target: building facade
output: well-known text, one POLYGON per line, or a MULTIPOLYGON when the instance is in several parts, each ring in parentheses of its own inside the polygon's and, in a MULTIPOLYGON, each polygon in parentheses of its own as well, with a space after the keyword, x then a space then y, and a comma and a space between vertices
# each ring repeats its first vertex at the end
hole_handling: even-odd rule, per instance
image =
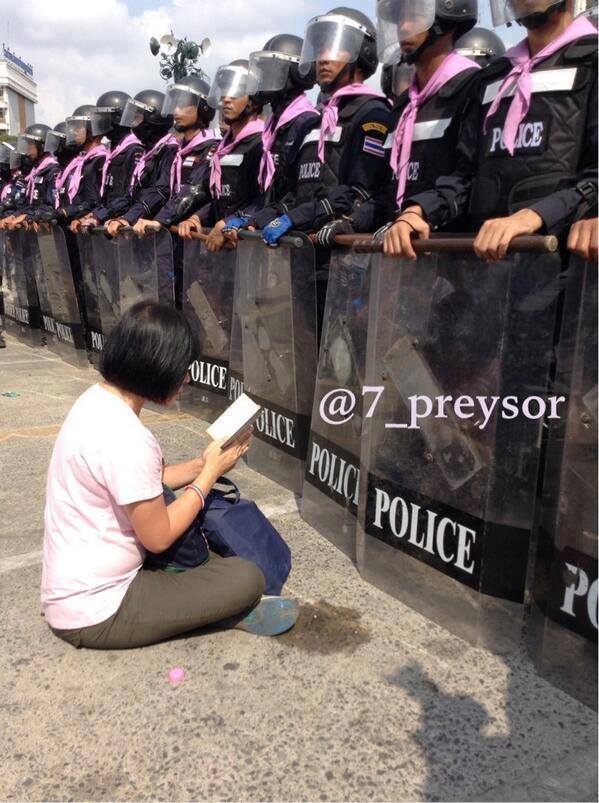
POLYGON ((33 76, 33 68, 12 52, 6 45, 2 44, 0 51, 0 134, 16 136, 35 121, 35 105, 38 99, 36 83, 33 76))

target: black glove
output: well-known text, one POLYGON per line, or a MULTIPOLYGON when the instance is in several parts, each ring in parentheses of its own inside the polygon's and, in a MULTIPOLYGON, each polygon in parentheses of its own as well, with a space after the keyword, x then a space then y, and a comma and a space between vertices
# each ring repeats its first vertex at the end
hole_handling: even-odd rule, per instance
MULTIPOLYGON (((52 210, 39 213, 35 218, 35 223, 46 224, 55 224, 60 210, 52 210)), ((64 218, 64 212, 63 215, 64 218)))
POLYGON ((332 248, 335 244, 334 240, 337 235, 344 234, 353 234, 354 230, 351 223, 347 218, 330 222, 321 228, 316 235, 316 241, 319 246, 323 248, 332 248))

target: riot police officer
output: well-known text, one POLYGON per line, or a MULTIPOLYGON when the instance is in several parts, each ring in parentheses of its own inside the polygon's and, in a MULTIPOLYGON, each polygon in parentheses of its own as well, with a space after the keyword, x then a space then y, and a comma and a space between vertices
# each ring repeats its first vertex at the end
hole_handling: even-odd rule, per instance
MULTIPOLYGON (((210 159, 216 148, 218 140, 215 134, 209 127, 215 115, 214 109, 207 102, 210 88, 206 81, 198 75, 188 75, 168 88, 161 113, 165 119, 173 118, 176 135, 180 138, 178 148, 172 163, 169 176, 170 197, 161 209, 154 215, 154 219, 143 216, 135 224, 134 229, 141 234, 148 230, 171 226, 179 223, 188 216, 196 197, 191 191, 191 187, 202 187, 208 175, 210 159)), ((200 203, 206 203, 209 197, 204 194, 200 203)))
POLYGON ((365 85, 364 80, 373 75, 378 65, 375 28, 369 18, 360 11, 339 6, 326 14, 314 18, 308 22, 298 70, 306 74, 313 68, 322 93, 323 115, 321 124, 315 123, 304 139, 298 160, 296 189, 293 197, 286 200, 287 211, 270 222, 263 230, 264 241, 273 246, 290 228, 317 232, 325 227, 320 239, 321 245, 330 245, 336 226, 326 226, 344 215, 350 215, 356 207, 368 200, 385 179, 386 165, 384 144, 390 127, 390 116, 387 101, 379 92, 365 85))
POLYGON ((3 143, 5 147, 9 150, 8 159, 9 159, 10 181, 3 187, 0 208, 0 229, 3 228, 3 224, 6 219, 14 214, 16 210, 23 206, 26 202, 25 194, 28 168, 23 164, 24 160, 20 153, 13 146, 8 143, 3 143))
POLYGON ((78 154, 62 171, 56 182, 56 214, 48 213, 44 216, 49 220, 55 218, 62 224, 70 224, 71 230, 76 230, 79 226, 78 218, 87 214, 99 204, 103 166, 108 153, 107 149, 101 142, 101 136, 94 136, 91 127, 92 114, 95 108, 92 104, 84 104, 76 108, 73 113, 65 119, 65 146, 78 154))
MULTIPOLYGON (((438 177, 453 172, 456 164, 456 151, 463 111, 468 102, 472 78, 480 67, 467 58, 454 52, 456 41, 476 24, 478 16, 477 0, 457 0, 448 7, 443 0, 420 7, 407 0, 379 0, 377 7, 377 38, 380 60, 388 66, 401 62, 415 67, 409 88, 395 102, 392 117, 394 133, 388 140, 393 180, 388 183, 389 191, 386 201, 385 220, 395 220, 406 195, 433 187, 438 177)), ((356 213, 353 219, 361 230, 375 229, 378 225, 376 203, 372 200, 356 213)))
POLYGON ((173 124, 173 118, 171 114, 163 116, 162 111, 165 99, 164 93, 154 90, 144 90, 127 100, 120 122, 121 127, 131 128, 146 149, 133 173, 129 190, 129 208, 119 217, 108 222, 106 227, 109 234, 114 235, 122 226, 132 226, 141 218, 151 218, 164 206, 170 195, 170 175, 173 162, 180 145, 170 130, 173 124))
POLYGON ((272 112, 262 134, 263 152, 260 165, 259 182, 264 207, 253 218, 249 215, 230 218, 226 221, 225 233, 251 225, 261 228, 286 209, 284 198, 295 192, 297 174, 296 163, 304 136, 319 122, 319 115, 305 93, 315 85, 314 69, 310 69, 306 75, 300 75, 299 63, 303 41, 300 37, 289 34, 280 34, 268 40, 262 50, 250 53, 249 68, 248 95, 258 97, 265 105, 270 104, 272 112))
POLYGON ((265 124, 258 118, 262 111, 261 98, 248 95, 248 60, 236 60, 219 68, 212 83, 208 103, 215 109, 220 107, 223 118, 229 127, 225 137, 221 140, 212 157, 209 174, 196 203, 197 212, 185 223, 178 226, 181 236, 189 236, 190 227, 199 228, 203 225, 213 226, 205 246, 211 251, 218 251, 226 244, 223 233, 226 218, 239 215, 246 210, 251 214, 257 207, 260 192, 258 178, 262 153, 262 132, 265 124), (200 207, 202 196, 208 201, 200 207))
POLYGON ((110 91, 104 93, 99 97, 94 110, 91 115, 92 136, 107 137, 111 146, 103 167, 101 190, 101 203, 79 222, 87 226, 103 225, 107 220, 118 216, 129 207, 129 189, 133 173, 144 151, 143 146, 130 127, 121 125, 121 117, 130 95, 120 91, 110 91))
POLYGON ((78 148, 66 145, 66 122, 63 121, 47 132, 44 147, 45 152, 54 156, 58 162, 59 170, 55 180, 53 203, 38 204, 35 209, 30 212, 29 218, 33 223, 36 230, 39 223, 47 222, 56 218, 56 210, 58 194, 58 184, 63 173, 77 156, 78 148))
POLYGON ((473 60, 482 68, 487 67, 491 62, 505 54, 506 49, 502 40, 494 31, 479 27, 475 27, 462 36, 456 43, 455 52, 473 60))
POLYGON ((31 220, 31 216, 37 211, 45 211, 53 208, 55 199, 55 187, 56 179, 60 171, 60 167, 55 156, 45 151, 46 134, 52 129, 44 124, 36 123, 26 128, 24 133, 19 136, 17 142, 17 150, 21 155, 25 163, 29 168, 25 192, 26 199, 25 204, 17 213, 4 221, 4 228, 12 229, 31 220))
POLYGON ((586 17, 573 18, 573 0, 490 1, 495 25, 515 20, 527 28, 527 38, 480 73, 476 99, 466 116, 460 138, 458 167, 452 175, 440 178, 433 189, 411 196, 393 227, 395 237, 385 237, 385 251, 415 259, 410 236, 428 236, 430 229, 442 227, 467 212, 472 229, 480 229, 475 241, 476 254, 491 261, 504 258, 513 237, 541 232, 561 234, 578 212, 581 201, 597 192, 597 31, 586 17))

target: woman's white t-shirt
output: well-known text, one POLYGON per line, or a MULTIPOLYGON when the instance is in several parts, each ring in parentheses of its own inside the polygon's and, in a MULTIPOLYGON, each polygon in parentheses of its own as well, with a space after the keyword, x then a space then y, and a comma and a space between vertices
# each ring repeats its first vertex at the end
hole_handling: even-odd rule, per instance
POLYGON ((102 622, 116 612, 127 590, 143 563, 146 551, 134 532, 122 505, 157 497, 162 493, 162 453, 154 436, 141 422, 135 413, 121 398, 96 384, 80 396, 69 413, 56 440, 47 476, 41 596, 43 610, 47 621, 52 627, 62 629, 80 628, 102 622))

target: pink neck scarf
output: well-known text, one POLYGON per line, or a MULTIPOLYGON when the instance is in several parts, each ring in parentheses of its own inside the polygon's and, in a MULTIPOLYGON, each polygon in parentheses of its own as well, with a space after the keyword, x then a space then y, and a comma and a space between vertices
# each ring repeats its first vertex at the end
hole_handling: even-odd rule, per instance
POLYGON ((105 146, 100 144, 86 152, 82 152, 69 163, 59 176, 56 185, 56 191, 55 207, 59 206, 58 200, 60 191, 70 176, 71 176, 67 191, 67 195, 71 204, 78 191, 81 181, 84 166, 87 162, 96 157, 101 155, 108 156, 108 151, 105 146))
POLYGON ((577 17, 564 32, 535 55, 531 56, 527 38, 507 51, 505 55, 511 62, 513 67, 502 83, 496 96, 486 116, 484 129, 486 133, 489 119, 495 114, 503 98, 511 89, 515 89, 515 94, 508 111, 504 125, 503 138, 508 152, 513 155, 520 124, 527 114, 530 106, 532 94, 532 83, 531 72, 538 63, 546 59, 571 42, 588 35, 597 36, 597 30, 586 17, 577 17))
POLYGON ((163 146, 167 146, 173 144, 177 144, 177 139, 172 134, 168 134, 163 137, 148 151, 143 154, 138 163, 132 175, 130 185, 130 189, 134 188, 138 180, 141 180, 146 165, 163 146))
POLYGON ((266 191, 272 182, 275 171, 275 164, 272 150, 278 131, 287 124, 306 112, 316 112, 315 108, 303 92, 289 104, 278 118, 271 116, 264 129, 262 136, 263 150, 258 179, 262 191, 266 191))
POLYGON ((28 175, 26 189, 26 196, 29 202, 32 202, 35 185, 35 181, 38 175, 48 166, 54 164, 58 164, 58 161, 54 155, 48 154, 41 161, 38 165, 34 166, 28 175))
POLYGON ((325 154, 325 144, 327 136, 333 134, 337 127, 339 111, 339 103, 342 98, 356 96, 368 96, 385 98, 380 92, 369 87, 362 83, 354 83, 337 90, 331 96, 323 109, 318 148, 318 157, 321 162, 324 162, 325 154))
POLYGON ((137 136, 130 132, 114 149, 110 150, 106 159, 103 167, 101 187, 101 194, 103 197, 109 169, 112 161, 119 155, 129 147, 133 145, 141 145, 141 143, 137 136))
POLYGON ((247 138, 263 131, 264 127, 264 122, 259 119, 247 123, 234 139, 229 131, 219 144, 212 158, 210 178, 210 188, 214 197, 220 197, 222 172, 221 165, 221 159, 233 151, 241 141, 247 138))
POLYGON ((213 132, 209 130, 201 130, 189 141, 182 140, 179 149, 171 166, 170 180, 171 192, 178 192, 181 185, 181 174, 184 157, 203 141, 213 139, 213 132))
POLYGON ((0 194, 0 201, 4 201, 9 194, 11 190, 12 184, 12 179, 8 180, 6 184, 3 188, 0 194))
POLYGON ((423 103, 436 94, 447 83, 457 75, 468 69, 481 69, 472 60, 452 52, 443 61, 422 90, 418 90, 417 75, 413 74, 409 89, 409 101, 400 118, 394 134, 391 156, 391 165, 395 175, 398 179, 398 185, 396 198, 399 208, 404 198, 407 182, 407 178, 415 125, 418 112, 423 103))

